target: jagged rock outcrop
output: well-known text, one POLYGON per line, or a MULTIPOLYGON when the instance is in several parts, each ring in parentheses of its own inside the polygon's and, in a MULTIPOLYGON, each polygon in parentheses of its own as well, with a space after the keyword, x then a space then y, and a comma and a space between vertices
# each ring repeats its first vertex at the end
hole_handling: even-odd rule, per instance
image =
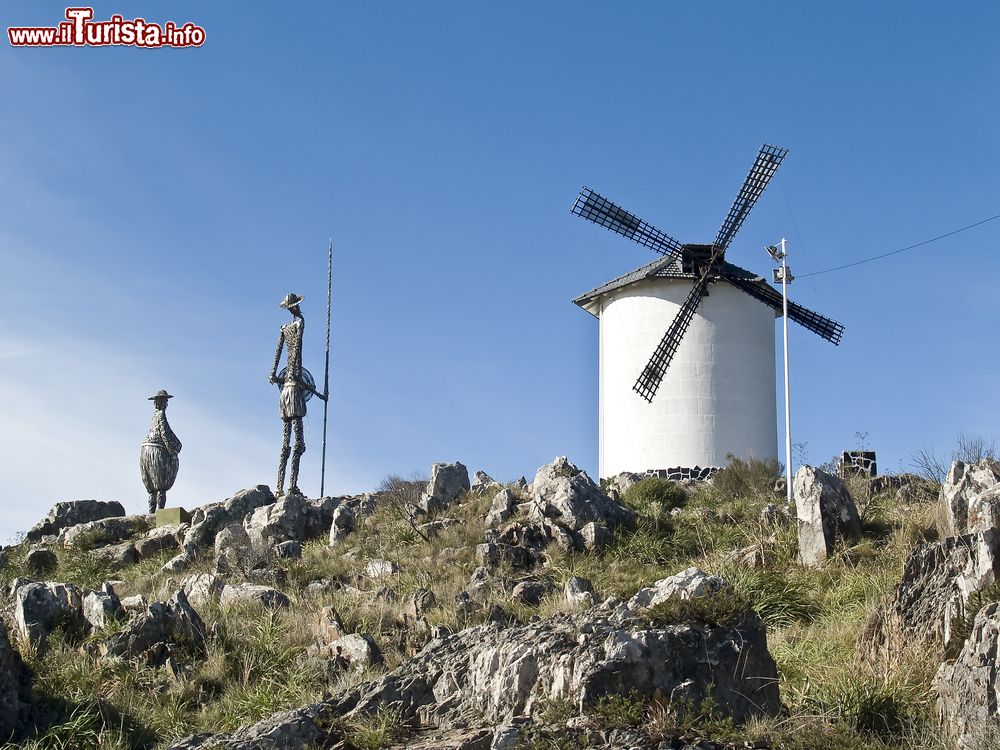
POLYGON ((955 661, 942 664, 937 673, 934 684, 937 695, 937 708, 945 732, 956 747, 966 750, 991 750, 1000 744, 1000 604, 994 603, 983 608, 976 617, 971 632, 955 661))
POLYGON ((191 525, 184 539, 184 545, 191 544, 197 549, 211 546, 214 542, 217 533, 226 527, 236 523, 242 524, 247 517, 257 509, 275 502, 275 497, 266 485, 259 485, 255 487, 242 490, 223 502, 207 505, 197 509, 192 514, 191 525))
POLYGON ((596 605, 596 596, 593 590, 593 583, 588 579, 573 576, 569 578, 566 583, 564 589, 564 593, 567 604, 571 607, 578 608, 587 608, 596 605))
POLYGON ((636 612, 652 608, 672 598, 689 599, 716 593, 722 589, 725 584, 724 580, 718 576, 708 574, 696 567, 692 567, 640 589, 627 603, 629 609, 636 612))
POLYGON ((44 518, 25 534, 25 538, 29 541, 39 541, 43 536, 57 535, 65 529, 84 523, 100 520, 105 518, 126 516, 124 508, 118 501, 79 500, 55 503, 44 518))
POLYGON ((912 551, 905 562, 902 579, 894 591, 887 606, 873 613, 859 642, 859 647, 879 658, 893 662, 906 646, 941 647, 950 641, 954 622, 964 617, 970 597, 1000 580, 1000 529, 991 529, 982 533, 953 537, 937 542, 921 545, 912 551))
POLYGON ((235 604, 247 604, 270 609, 290 606, 290 600, 285 594, 270 586, 247 583, 241 583, 234 585, 226 585, 222 588, 219 598, 219 603, 223 606, 231 606, 235 604))
POLYGON ((432 465, 431 477, 418 503, 418 507, 425 513, 433 513, 450 505, 464 493, 470 490, 471 486, 467 468, 460 462, 453 463, 436 463, 432 465))
POLYGON ((301 494, 291 493, 274 503, 257 508, 243 523, 254 550, 265 551, 284 541, 303 538, 308 516, 306 499, 301 494))
POLYGON ((183 590, 178 590, 167 603, 154 601, 145 610, 133 615, 121 630, 111 635, 100 644, 101 654, 136 660, 151 666, 159 666, 175 655, 193 656, 204 655, 206 647, 206 633, 204 624, 197 612, 191 606, 183 590))
POLYGON ((977 463, 969 464, 957 460, 953 463, 941 488, 939 498, 941 512, 939 518, 941 537, 957 536, 982 531, 1000 526, 1000 469, 1000 462, 990 459, 983 459, 977 463))
POLYGON ((27 575, 34 576, 42 577, 57 566, 58 562, 58 558, 54 552, 45 548, 38 548, 30 551, 25 557, 22 563, 22 568, 27 575))
POLYGON ((30 709, 30 676, 18 652, 11 646, 6 626, 0 619, 0 742, 5 742, 10 738, 18 739, 25 728, 27 716, 30 709))
POLYGON ((330 546, 335 546, 344 540, 355 528, 355 514, 353 509, 350 505, 342 504, 335 509, 331 521, 329 535, 329 542, 330 546))
POLYGON ((491 505, 485 519, 485 525, 490 528, 495 528, 499 526, 514 515, 520 500, 513 490, 509 489, 502 489, 494 495, 491 505))
POLYGON ((481 470, 476 470, 470 489, 472 493, 481 496, 489 494, 494 491, 500 489, 500 484, 485 472, 481 470))
POLYGON ((215 572, 221 575, 246 576, 253 567, 259 555, 253 550, 250 537, 243 525, 238 523, 234 523, 220 530, 215 537, 215 559, 213 564, 215 572))
POLYGON ((861 523, 855 504, 842 481, 838 478, 814 467, 803 465, 798 469, 793 480, 793 493, 798 521, 799 558, 804 566, 818 566, 832 554, 835 541, 839 538, 854 540, 860 538, 862 530, 861 523))
POLYGON ((225 583, 221 578, 210 573, 205 573, 185 577, 181 580, 180 585, 190 605, 196 608, 202 608, 219 602, 225 583))
POLYGON ((64 530, 60 535, 60 540, 63 545, 70 547, 83 547, 88 549, 105 546, 127 540, 149 529, 149 518, 145 516, 133 515, 134 516, 109 517, 75 525, 64 530))
POLYGON ((580 530, 591 521, 609 527, 633 523, 634 513, 602 492, 589 476, 563 457, 557 457, 552 463, 539 468, 532 485, 532 500, 529 516, 534 520, 553 519, 573 530, 580 530))
POLYGON ((758 715, 774 715, 780 710, 775 663, 767 650, 764 626, 752 612, 747 612, 737 626, 711 627, 704 625, 655 623, 631 616, 620 618, 598 607, 585 613, 561 614, 527 625, 505 628, 493 623, 469 628, 454 635, 431 641, 419 654, 389 674, 353 688, 331 700, 282 713, 225 737, 204 735, 174 744, 175 750, 215 747, 238 750, 262 747, 310 747, 326 738, 323 729, 338 717, 364 715, 387 705, 399 711, 404 721, 440 728, 493 727, 539 714, 551 700, 565 700, 580 709, 592 706, 604 696, 631 693, 647 700, 656 694, 691 706, 711 697, 721 714, 739 721, 758 715))
POLYGON ((92 630, 101 630, 111 625, 125 616, 125 611, 111 584, 106 582, 100 591, 88 591, 82 598, 82 616, 92 630))
POLYGON ((71 629, 83 627, 81 593, 77 587, 71 584, 55 582, 30 582, 18 586, 14 593, 14 622, 19 633, 33 646, 43 651, 47 637, 58 625, 71 629))

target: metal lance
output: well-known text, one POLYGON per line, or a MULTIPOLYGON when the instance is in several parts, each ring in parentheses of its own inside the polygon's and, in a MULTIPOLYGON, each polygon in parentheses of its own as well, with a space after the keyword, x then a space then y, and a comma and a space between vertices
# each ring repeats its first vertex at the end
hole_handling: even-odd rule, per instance
POLYGON ((329 397, 329 373, 331 318, 332 286, 332 237, 329 242, 328 255, 328 286, 326 332, 326 345, 324 379, 324 398, 323 433, 323 439, 321 461, 321 477, 320 498, 324 497, 325 483, 325 466, 327 439, 327 428, 329 397))

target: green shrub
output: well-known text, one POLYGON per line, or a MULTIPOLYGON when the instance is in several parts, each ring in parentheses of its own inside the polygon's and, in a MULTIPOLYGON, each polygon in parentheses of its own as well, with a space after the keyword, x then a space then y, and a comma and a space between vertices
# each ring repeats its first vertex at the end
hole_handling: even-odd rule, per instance
POLYGON ((800 579, 757 568, 735 568, 725 570, 721 574, 730 585, 746 599, 769 629, 790 624, 797 621, 808 622, 817 614, 818 607, 811 594, 810 588, 800 579))
POLYGON ((624 727, 636 727, 643 723, 645 711, 644 703, 636 692, 632 691, 627 696, 615 695, 606 695, 601 697, 589 712, 590 718, 598 729, 608 729, 624 727))
POLYGON ((640 514, 654 518, 659 518, 669 513, 671 509, 683 506, 687 499, 687 494, 684 488, 672 481, 655 477, 647 477, 628 488, 622 495, 622 499, 625 505, 640 514))
POLYGON ((727 458, 731 462, 714 476, 712 483, 712 487, 718 497, 723 500, 733 500, 741 498, 757 498, 773 496, 775 482, 782 474, 781 464, 775 458, 762 461, 754 459, 744 460, 730 454, 727 458))
POLYGON ((373 713, 362 714, 351 719, 345 724, 345 730, 347 746, 353 750, 381 750, 397 743, 405 739, 408 732, 398 712, 383 706, 373 713))
POLYGON ((743 623, 747 614, 752 608, 747 598, 740 592, 727 585, 718 592, 688 599, 672 597, 650 609, 644 617, 654 626, 659 627, 675 624, 701 624, 711 627, 736 627, 743 623))

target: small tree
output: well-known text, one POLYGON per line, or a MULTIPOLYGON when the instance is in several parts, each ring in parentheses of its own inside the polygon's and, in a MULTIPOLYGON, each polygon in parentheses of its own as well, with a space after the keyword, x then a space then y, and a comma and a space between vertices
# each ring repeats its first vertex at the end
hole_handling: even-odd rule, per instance
POLYGON ((976 463, 984 459, 998 460, 998 456, 995 441, 982 436, 970 436, 963 432, 959 432, 949 460, 936 454, 933 448, 920 450, 911 455, 911 465, 917 473, 927 479, 941 484, 946 477, 952 461, 961 461, 965 463, 976 463))

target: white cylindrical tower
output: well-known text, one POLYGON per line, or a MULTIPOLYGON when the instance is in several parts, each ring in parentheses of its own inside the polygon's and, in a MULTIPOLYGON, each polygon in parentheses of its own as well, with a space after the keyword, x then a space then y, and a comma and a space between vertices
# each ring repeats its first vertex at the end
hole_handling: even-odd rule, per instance
POLYGON ((692 278, 653 277, 632 281, 577 302, 600 319, 600 477, 609 477, 621 472, 726 466, 728 453, 742 458, 777 459, 774 333, 775 311, 722 280, 711 285, 680 345, 651 404, 631 389, 693 285, 692 278))

